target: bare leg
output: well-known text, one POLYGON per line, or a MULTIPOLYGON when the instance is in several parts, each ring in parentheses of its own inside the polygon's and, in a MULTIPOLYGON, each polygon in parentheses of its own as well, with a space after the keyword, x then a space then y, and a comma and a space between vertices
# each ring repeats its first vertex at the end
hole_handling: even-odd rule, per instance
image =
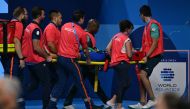
MULTIPOLYGON (((140 77, 141 77, 141 81, 142 81, 142 83, 147 92, 151 99, 154 99, 155 97, 152 89, 152 87, 149 80, 149 78, 147 77, 147 73, 144 70, 141 70, 141 76, 140 77)), ((142 95, 142 98, 146 96, 142 95)), ((142 92, 141 94, 143 93, 143 90, 141 91, 142 92)), ((143 100, 143 99, 142 100, 143 100)))
POLYGON ((145 105, 146 103, 146 94, 144 84, 143 86, 142 81, 140 81, 141 83, 139 89, 140 87, 140 101, 141 105, 145 105))
POLYGON ((116 109, 122 109, 122 103, 117 103, 116 109))

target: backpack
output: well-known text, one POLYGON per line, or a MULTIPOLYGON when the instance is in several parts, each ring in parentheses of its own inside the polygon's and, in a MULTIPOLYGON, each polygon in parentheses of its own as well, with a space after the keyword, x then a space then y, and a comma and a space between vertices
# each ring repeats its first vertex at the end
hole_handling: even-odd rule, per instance
POLYGON ((16 22, 19 22, 17 21, 13 21, 0 19, 0 53, 4 54, 11 53, 15 53, 14 38, 15 30, 15 26, 16 22))

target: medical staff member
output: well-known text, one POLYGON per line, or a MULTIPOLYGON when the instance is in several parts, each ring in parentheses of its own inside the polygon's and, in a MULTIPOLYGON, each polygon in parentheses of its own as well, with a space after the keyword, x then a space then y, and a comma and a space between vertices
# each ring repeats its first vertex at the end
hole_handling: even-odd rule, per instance
POLYGON ((140 90, 140 103, 139 103, 135 105, 129 105, 130 108, 143 108, 145 109, 153 107, 156 103, 155 101, 155 97, 151 86, 149 78, 151 75, 153 71, 153 70, 160 61, 161 61, 163 52, 164 52, 163 43, 163 32, 161 24, 157 21, 150 17, 152 16, 151 9, 149 6, 145 5, 143 5, 140 9, 140 14, 141 18, 146 24, 144 28, 143 36, 142 41, 142 46, 141 51, 145 52, 146 54, 146 55, 143 59, 146 63, 141 65, 140 72, 140 77, 141 81, 140 90), (149 98, 150 98, 147 103, 146 97, 146 93, 148 93, 149 98))
POLYGON ((59 28, 57 28, 61 25, 62 21, 62 16, 61 12, 60 12, 57 10, 51 10, 49 13, 49 19, 51 20, 49 24, 46 27, 44 31, 44 35, 47 45, 46 44, 47 49, 46 49, 48 53, 57 54, 58 44, 59 39, 61 34, 59 28))
POLYGON ((43 48, 45 40, 44 40, 45 38, 43 36, 42 29, 40 28, 40 24, 45 17, 45 12, 43 8, 39 7, 33 7, 32 10, 32 14, 33 20, 26 28, 24 32, 24 35, 22 43, 22 53, 25 58, 26 56, 25 60, 26 64, 29 69, 30 73, 31 83, 28 87, 27 90, 29 93, 38 88, 39 83, 43 84, 42 85, 43 91, 42 99, 43 103, 43 108, 41 109, 46 109, 49 102, 49 97, 51 90, 51 84, 50 79, 51 81, 50 72, 50 71, 46 63, 52 61, 52 57, 46 53, 44 48, 43 48))
POLYGON ((123 101, 124 92, 128 89, 129 85, 129 75, 130 62, 129 64, 130 59, 132 56, 132 46, 131 41, 129 37, 129 35, 131 32, 133 28, 133 24, 129 21, 127 20, 123 20, 119 22, 120 32, 113 37, 109 43, 106 49, 110 55, 111 57, 111 63, 110 63, 114 70, 114 84, 113 95, 112 99, 107 102, 107 104, 111 106, 115 105, 116 107, 116 109, 124 109, 122 106, 122 99, 123 101), (116 101, 116 106, 115 104, 116 101))
POLYGON ((62 93, 65 88, 65 83, 69 77, 69 76, 72 77, 77 88, 80 93, 80 94, 85 100, 86 104, 86 108, 91 109, 96 109, 96 107, 94 107, 92 101, 89 97, 88 92, 87 92, 85 83, 84 83, 82 74, 79 66, 77 62, 77 59, 80 58, 79 48, 81 44, 86 54, 87 58, 87 63, 91 62, 90 61, 89 52, 88 54, 87 45, 87 41, 86 32, 82 29, 80 25, 82 25, 84 22, 84 12, 83 12, 79 10, 78 11, 74 11, 72 17, 73 22, 70 22, 63 25, 61 29, 61 36, 59 40, 58 47, 58 68, 57 72, 58 76, 58 80, 54 87, 50 97, 51 97, 49 107, 48 105, 48 109, 56 109, 56 106, 57 102, 61 96, 62 93))
MULTIPOLYGON (((50 22, 46 27, 44 31, 44 33, 45 43, 46 43, 44 47, 47 53, 53 57, 53 58, 57 58, 57 54, 58 42, 61 34, 60 33, 59 26, 61 25, 62 21, 62 16, 61 12, 60 12, 57 10, 52 10, 49 12, 49 16, 50 22)), ((49 63, 49 69, 51 70, 52 84, 55 84, 57 80, 57 75, 55 71, 58 69, 56 69, 57 67, 57 63, 55 62, 51 63, 49 63)))
POLYGON ((19 70, 19 68, 23 68, 25 66, 24 59, 24 58, 21 51, 21 40, 23 33, 23 29, 24 29, 22 21, 26 18, 25 17, 24 12, 25 14, 24 8, 19 6, 20 7, 15 8, 13 12, 13 19, 10 21, 15 23, 15 29, 13 39, 13 43, 15 46, 16 53, 15 54, 13 53, 8 53, 8 55, 6 56, 2 56, 2 63, 4 67, 5 71, 5 74, 8 75, 14 76, 18 76, 19 70), (11 67, 11 60, 13 64, 11 69, 11 67), (13 58, 13 62, 12 60, 13 58))
MULTIPOLYGON (((13 20, 12 18, 11 22, 15 23, 15 29, 13 37, 13 41, 15 48, 16 53, 8 53, 8 55, 4 57, 7 57, 7 59, 5 58, 3 58, 4 67, 5 69, 5 73, 6 75, 10 75, 10 79, 13 76, 18 78, 20 83, 21 83, 23 89, 23 68, 25 67, 24 56, 22 55, 22 51, 21 47, 22 39, 24 31, 24 26, 23 21, 25 21, 27 20, 25 14, 27 10, 23 7, 19 6, 15 8, 13 12, 13 20)), ((17 100, 20 109, 24 109, 23 98, 22 94, 18 96, 17 100)))
MULTIPOLYGON (((89 49, 90 50, 95 52, 97 51, 96 44, 95 34, 97 33, 99 28, 99 24, 97 20, 93 19, 92 19, 88 21, 87 29, 86 30, 87 38, 87 42, 89 49)), ((95 80, 95 66, 89 65, 80 65, 84 78, 85 79, 87 78, 90 82, 90 83, 93 87, 95 80)), ((72 106, 72 103, 73 99, 77 92, 77 88, 74 84, 69 91, 70 92, 66 98, 64 103, 64 107, 66 108, 70 107, 74 108, 74 106, 72 106)), ((98 79, 98 91, 97 93, 100 98, 104 104, 108 101, 108 98, 104 92, 100 84, 100 82, 98 79)), ((105 105, 105 106, 105 108, 110 108, 110 107, 105 105)))

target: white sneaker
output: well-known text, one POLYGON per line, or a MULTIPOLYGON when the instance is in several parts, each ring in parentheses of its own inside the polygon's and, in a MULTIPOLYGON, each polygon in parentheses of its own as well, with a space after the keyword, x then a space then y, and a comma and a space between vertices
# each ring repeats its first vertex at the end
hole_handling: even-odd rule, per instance
POLYGON ((149 100, 147 104, 142 107, 142 109, 149 109, 155 106, 156 105, 156 101, 150 100, 149 100))
POLYGON ((67 105, 69 106, 64 106, 64 109, 75 109, 73 105, 67 105))
POLYGON ((142 107, 141 103, 137 103, 139 104, 131 105, 127 106, 131 109, 142 109, 143 105, 142 107))
POLYGON ((115 104, 113 104, 108 101, 106 103, 109 107, 110 105, 112 109, 116 108, 115 107, 115 104))

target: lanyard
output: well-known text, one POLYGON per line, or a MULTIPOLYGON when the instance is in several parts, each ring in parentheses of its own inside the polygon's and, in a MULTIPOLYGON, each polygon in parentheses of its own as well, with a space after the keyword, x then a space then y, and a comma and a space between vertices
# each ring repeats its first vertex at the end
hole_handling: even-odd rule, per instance
POLYGON ((75 26, 74 28, 74 23, 72 23, 72 27, 73 27, 74 34, 78 43, 78 47, 80 47, 79 38, 76 31, 75 26))

